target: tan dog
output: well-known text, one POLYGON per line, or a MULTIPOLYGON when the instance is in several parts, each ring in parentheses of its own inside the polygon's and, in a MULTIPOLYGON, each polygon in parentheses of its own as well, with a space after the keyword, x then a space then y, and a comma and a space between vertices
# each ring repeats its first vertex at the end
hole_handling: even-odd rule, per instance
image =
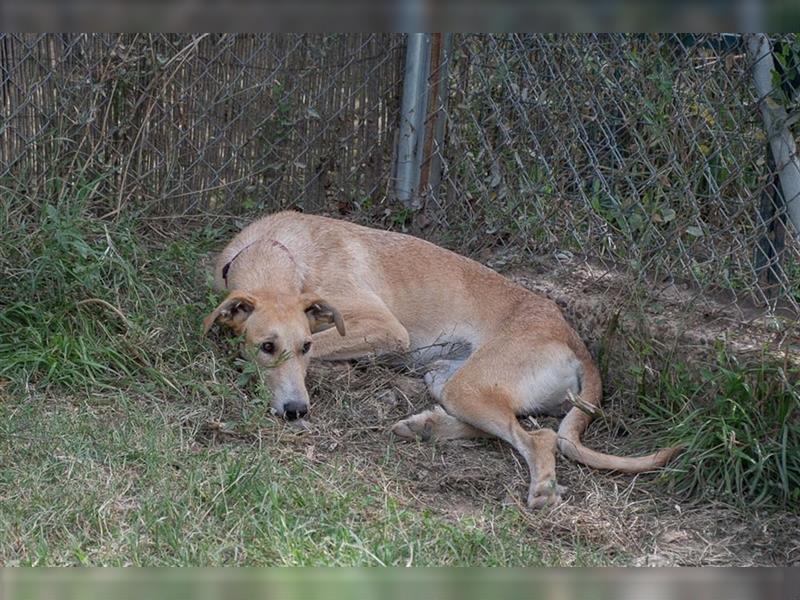
POLYGON ((285 211, 256 221, 235 236, 219 256, 215 269, 215 286, 231 293, 204 321, 205 331, 218 321, 245 335, 246 342, 258 348, 258 361, 266 367, 266 381, 273 394, 272 407, 289 420, 306 415, 310 403, 304 380, 310 358, 340 360, 386 353, 405 353, 414 361, 431 365, 425 377, 430 393, 442 405, 397 422, 392 431, 403 438, 451 439, 491 435, 508 442, 524 457, 532 473, 527 503, 534 508, 558 501, 562 492, 555 479, 555 450, 591 467, 634 473, 662 467, 677 450, 667 449, 639 458, 609 456, 584 447, 580 438, 592 416, 571 405, 570 396, 579 397, 586 405, 599 406, 601 399, 600 374, 581 340, 565 320, 554 303, 519 286, 478 263, 411 236, 372 229, 337 220, 285 211), (517 421, 518 414, 564 415, 558 434, 548 429, 527 432, 517 421))

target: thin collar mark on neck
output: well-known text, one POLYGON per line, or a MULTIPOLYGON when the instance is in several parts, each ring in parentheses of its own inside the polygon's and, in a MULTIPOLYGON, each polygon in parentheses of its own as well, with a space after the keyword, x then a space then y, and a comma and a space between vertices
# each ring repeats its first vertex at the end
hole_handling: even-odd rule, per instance
POLYGON ((222 276, 227 290, 228 286, 228 273, 234 261, 246 250, 259 241, 269 241, 272 245, 282 249, 293 263, 297 266, 297 264, 292 254, 286 246, 277 240, 272 239, 270 240, 256 240, 248 244, 237 252, 222 268, 222 276))

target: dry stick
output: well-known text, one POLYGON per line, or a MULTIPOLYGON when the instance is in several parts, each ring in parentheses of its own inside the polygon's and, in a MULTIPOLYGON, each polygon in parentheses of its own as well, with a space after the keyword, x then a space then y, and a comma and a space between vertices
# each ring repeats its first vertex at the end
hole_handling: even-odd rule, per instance
MULTIPOLYGON (((163 67, 164 70, 179 58, 181 61, 169 76, 163 81, 162 88, 162 92, 177 74, 181 66, 188 60, 189 50, 193 48, 196 50, 199 46, 200 42, 210 34, 206 33, 194 39, 166 62, 163 67)), ((105 219, 119 214, 122 208, 122 199, 124 194, 125 184, 133 155, 132 151, 128 156, 125 167, 122 172, 122 179, 117 200, 117 205, 115 209, 101 216, 100 219, 105 219)), ((140 139, 156 103, 157 94, 152 97, 144 116, 142 124, 139 128, 132 144, 132 148, 136 147, 140 139)))
POLYGON ((594 418, 599 417, 602 419, 607 421, 608 419, 603 410, 599 407, 585 401, 581 398, 574 395, 571 389, 568 393, 568 399, 571 404, 588 415, 594 418))
POLYGON ((132 324, 122 312, 120 309, 106 301, 99 298, 89 298, 77 302, 75 306, 81 306, 91 304, 98 304, 107 308, 119 316, 126 326, 127 329, 132 329, 132 324))

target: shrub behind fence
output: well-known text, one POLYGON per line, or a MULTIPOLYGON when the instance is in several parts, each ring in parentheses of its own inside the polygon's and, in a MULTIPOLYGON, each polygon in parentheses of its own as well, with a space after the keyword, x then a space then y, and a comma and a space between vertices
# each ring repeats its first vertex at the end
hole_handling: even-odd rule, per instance
MULTIPOLYGON (((449 57, 449 92, 438 108, 448 122, 440 152, 444 165, 444 185, 423 190, 428 210, 450 226, 469 223, 460 238, 463 250, 473 252, 482 246, 513 241, 537 252, 567 251, 591 259, 607 259, 648 280, 687 282, 704 290, 724 290, 763 304, 797 304, 800 299, 800 269, 797 244, 785 233, 786 215, 752 83, 751 66, 740 36, 646 35, 477 35, 457 37, 449 57)), ((791 37, 781 42, 796 61, 797 40, 791 37)))

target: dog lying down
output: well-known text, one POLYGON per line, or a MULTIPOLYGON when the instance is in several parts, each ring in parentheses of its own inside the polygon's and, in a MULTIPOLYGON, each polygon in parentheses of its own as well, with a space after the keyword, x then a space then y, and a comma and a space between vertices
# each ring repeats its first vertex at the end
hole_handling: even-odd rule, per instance
POLYGON ((400 352, 429 367, 424 381, 438 406, 397 422, 391 429, 398 437, 446 440, 495 435, 513 446, 525 459, 532 474, 527 503, 533 508, 559 502, 563 491, 555 479, 555 450, 590 467, 636 473, 656 469, 666 464, 678 449, 671 447, 643 457, 616 457, 585 448, 580 439, 591 419, 590 411, 574 407, 572 398, 585 407, 599 407, 602 392, 599 372, 583 343, 553 302, 516 284, 476 262, 412 236, 373 229, 338 220, 292 212, 280 212, 255 221, 237 234, 218 257, 214 273, 215 287, 230 294, 203 322, 206 333, 215 322, 230 328, 254 347, 272 397, 272 408, 289 421, 307 415, 310 401, 304 381, 310 359, 345 360, 400 352), (527 431, 518 422, 517 415, 565 415, 557 432, 547 429, 527 431))

